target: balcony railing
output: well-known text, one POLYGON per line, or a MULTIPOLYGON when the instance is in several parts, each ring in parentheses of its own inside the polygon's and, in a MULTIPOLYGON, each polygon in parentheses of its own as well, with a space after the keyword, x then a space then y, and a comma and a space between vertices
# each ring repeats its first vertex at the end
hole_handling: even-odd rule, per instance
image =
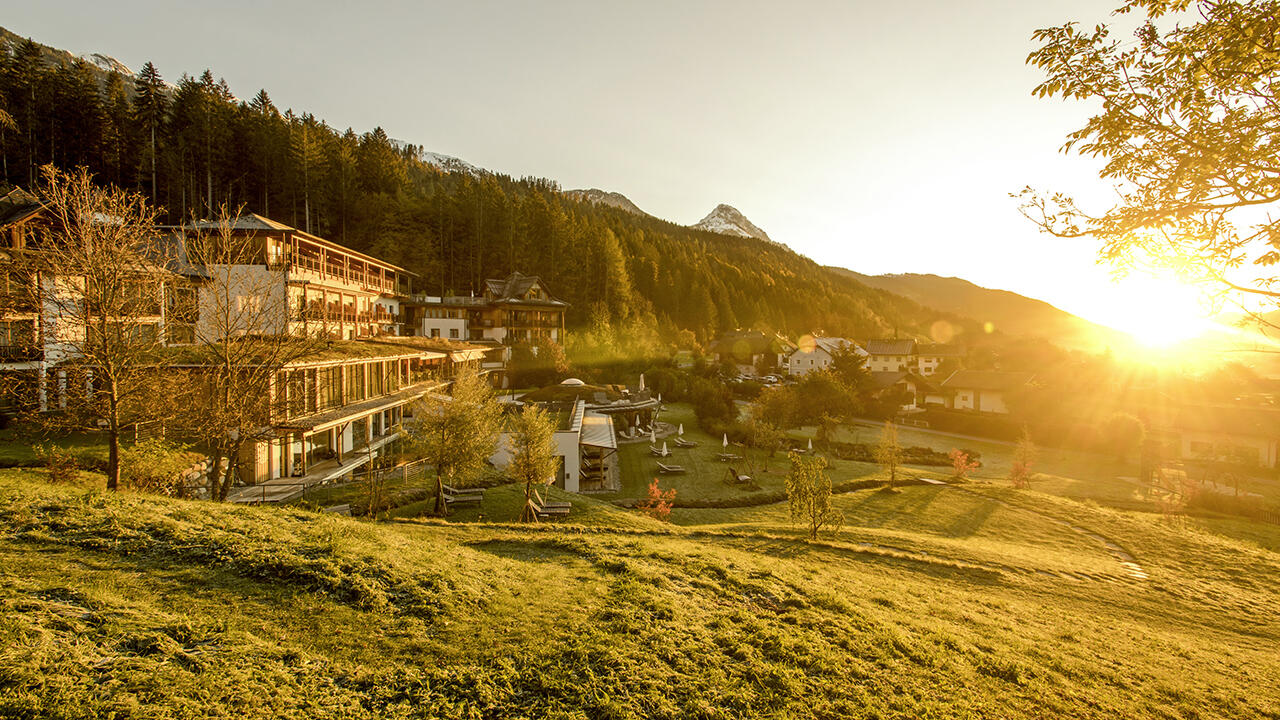
POLYGON ((43 352, 41 348, 31 345, 0 345, 0 362, 24 362, 41 360, 43 357, 43 352))

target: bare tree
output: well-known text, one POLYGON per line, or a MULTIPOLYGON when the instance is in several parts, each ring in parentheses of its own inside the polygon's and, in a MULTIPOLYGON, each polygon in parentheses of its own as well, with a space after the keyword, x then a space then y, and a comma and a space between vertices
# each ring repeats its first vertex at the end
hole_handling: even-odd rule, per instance
POLYGON ((414 403, 404 425, 406 443, 410 450, 434 465, 437 491, 435 513, 441 516, 447 515, 444 493, 445 480, 454 485, 458 477, 467 478, 478 473, 495 450, 498 437, 501 409, 488 382, 473 370, 463 369, 454 381, 451 396, 428 394, 414 403))
POLYGON ((47 221, 38 225, 31 246, 10 256, 10 270, 15 276, 39 278, 29 286, 41 315, 39 344, 44 347, 45 359, 57 365, 40 383, 30 419, 43 429, 105 431, 108 443, 107 488, 117 489, 120 478, 120 440, 126 428, 137 423, 166 420, 172 416, 171 385, 155 371, 164 361, 163 312, 165 292, 175 279, 164 244, 156 242, 155 212, 141 195, 95 184, 85 168, 67 173, 46 165, 41 190, 47 221))
POLYGON ((194 323, 191 382, 192 396, 186 412, 188 430, 211 450, 210 497, 224 501, 240 473, 240 461, 244 448, 272 437, 272 396, 277 374, 286 367, 319 351, 322 341, 317 337, 291 332, 290 319, 294 317, 282 270, 273 268, 252 235, 233 232, 240 215, 223 207, 214 220, 190 223, 182 239, 191 273, 198 278, 198 320, 194 323))

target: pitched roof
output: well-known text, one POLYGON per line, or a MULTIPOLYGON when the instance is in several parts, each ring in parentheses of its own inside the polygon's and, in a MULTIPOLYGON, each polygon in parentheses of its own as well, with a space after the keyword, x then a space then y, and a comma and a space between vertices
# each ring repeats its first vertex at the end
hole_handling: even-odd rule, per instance
POLYGON ((1019 388, 1028 384, 1033 378, 1032 373, 962 370, 958 370, 941 383, 941 387, 947 388, 970 389, 994 391, 1001 391, 1019 388))
POLYGON ((784 353, 794 349, 794 345, 784 338, 776 335, 770 335, 758 330, 738 330, 726 332, 712 344, 711 349, 713 353, 724 355, 733 355, 739 358, 747 358, 753 355, 784 353))
POLYGON ((1206 432, 1269 438, 1280 438, 1280 410, 1261 408, 1199 405, 1178 407, 1169 425, 1176 430, 1206 432))
POLYGON ((486 279, 486 291, 493 296, 494 302, 515 303, 528 303, 550 305, 567 306, 568 303, 552 297, 542 284, 539 276, 526 275, 514 270, 506 279, 486 279), (524 296, 536 285, 542 286, 546 298, 529 299, 524 296))
POLYGON ((919 389, 928 390, 936 390, 936 385, 922 376, 912 371, 873 371, 868 373, 873 387, 878 390, 884 389, 905 381, 910 381, 916 384, 919 389))
POLYGON ((815 337, 814 340, 816 347, 820 348, 832 355, 853 343, 847 339, 835 337, 815 337))
POLYGON ((20 188, 14 188, 0 198, 0 228, 23 220, 37 213, 43 206, 35 196, 20 188))
POLYGON ((893 355, 898 356, 914 354, 916 345, 915 341, 910 339, 905 340, 893 339, 881 339, 879 340, 871 340, 866 343, 865 348, 870 355, 893 355))

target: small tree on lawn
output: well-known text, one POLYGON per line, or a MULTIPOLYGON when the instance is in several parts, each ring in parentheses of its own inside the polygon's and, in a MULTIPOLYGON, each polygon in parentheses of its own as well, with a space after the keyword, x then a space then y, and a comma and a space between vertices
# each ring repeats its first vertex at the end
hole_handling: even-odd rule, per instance
POLYGON ((948 455, 952 462, 953 472, 952 478, 956 480, 963 480, 967 479, 969 473, 979 467, 980 463, 976 460, 972 460, 968 454, 962 450, 953 448, 948 455))
POLYGON ((527 404, 514 419, 511 429, 510 441, 512 456, 508 469, 509 474, 518 482, 523 482, 525 487, 525 500, 519 522, 537 522, 541 500, 535 487, 552 484, 557 466, 554 441, 555 424, 550 414, 538 405, 527 404))
POLYGON ((1038 455, 1038 449, 1031 439, 1028 431, 1025 428, 1015 449, 1009 479, 1015 488, 1028 488, 1032 477, 1032 469, 1038 455))
POLYGON ((893 488, 897 483, 899 469, 903 460, 903 450, 899 443, 896 426, 891 421, 887 421, 882 432, 879 442, 875 450, 875 459, 888 474, 888 481, 886 487, 893 488))
POLYGON ((677 493, 674 488, 664 491, 659 487, 658 479, 654 478, 649 485, 645 501, 637 507, 640 512, 657 520, 665 522, 669 521, 674 499, 677 493))
POLYGON ((435 467, 436 489, 435 514, 443 516, 447 513, 443 488, 446 483, 453 484, 460 478, 469 478, 479 473, 496 447, 501 414, 501 409, 488 383, 472 369, 464 369, 454 381, 451 397, 429 394, 412 404, 412 417, 404 423, 406 439, 410 449, 435 467))
POLYGON ((838 530, 843 522, 843 515, 831 506, 832 483, 826 469, 828 464, 826 458, 818 456, 804 456, 794 452, 789 454, 790 470, 786 479, 786 488, 792 521, 800 519, 807 524, 809 540, 816 540, 821 529, 831 526, 838 530))

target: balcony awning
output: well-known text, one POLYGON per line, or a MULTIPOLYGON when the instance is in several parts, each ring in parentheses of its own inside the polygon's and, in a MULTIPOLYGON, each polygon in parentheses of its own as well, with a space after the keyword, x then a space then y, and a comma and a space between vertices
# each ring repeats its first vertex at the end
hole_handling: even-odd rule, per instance
POLYGON ((617 443, 612 420, 609 416, 588 411, 583 417, 580 438, 580 445, 617 450, 617 443))
POLYGON ((294 419, 274 425, 277 430, 297 432, 313 432, 323 430, 377 412, 405 404, 422 396, 439 384, 423 382, 406 388, 391 394, 294 419))

